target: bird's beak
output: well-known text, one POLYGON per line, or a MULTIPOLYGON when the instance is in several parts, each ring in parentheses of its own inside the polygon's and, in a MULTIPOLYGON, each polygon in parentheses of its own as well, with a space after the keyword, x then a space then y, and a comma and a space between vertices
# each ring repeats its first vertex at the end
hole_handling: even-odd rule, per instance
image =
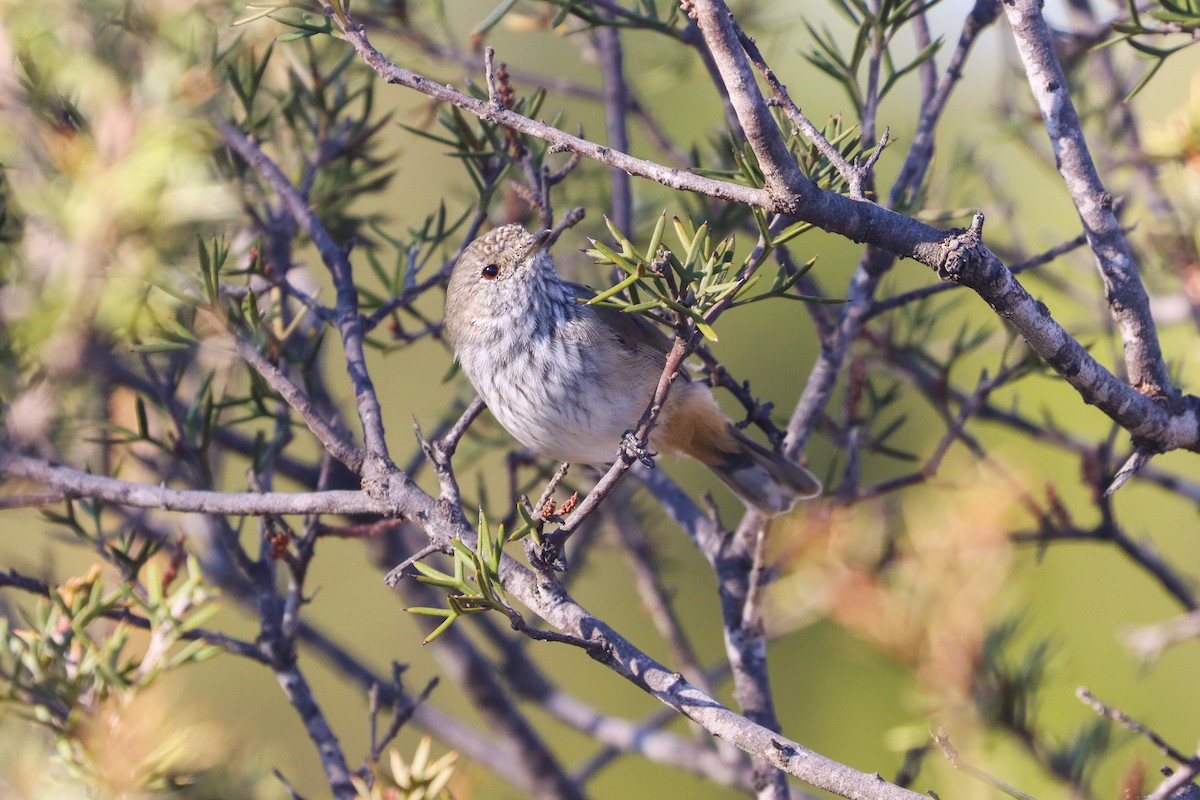
POLYGON ((549 229, 543 229, 531 235, 527 241, 525 254, 528 256, 547 247, 554 232, 549 229))

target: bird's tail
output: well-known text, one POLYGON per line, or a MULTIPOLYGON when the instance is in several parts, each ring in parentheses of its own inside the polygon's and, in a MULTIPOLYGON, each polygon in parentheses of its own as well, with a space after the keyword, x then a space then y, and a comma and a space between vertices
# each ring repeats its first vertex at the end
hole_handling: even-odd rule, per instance
POLYGON ((716 453, 716 457, 709 465, 715 474, 749 505, 768 516, 788 513, 798 500, 816 497, 822 492, 822 484, 810 471, 783 456, 760 445, 743 434, 730 424, 728 430, 730 435, 716 453))
POLYGON ((757 443, 738 430, 719 408, 708 389, 698 384, 685 383, 675 388, 661 417, 661 434, 654 440, 667 452, 688 455, 704 463, 748 505, 768 516, 783 514, 790 510, 798 500, 811 498, 821 494, 821 482, 805 468, 757 443))

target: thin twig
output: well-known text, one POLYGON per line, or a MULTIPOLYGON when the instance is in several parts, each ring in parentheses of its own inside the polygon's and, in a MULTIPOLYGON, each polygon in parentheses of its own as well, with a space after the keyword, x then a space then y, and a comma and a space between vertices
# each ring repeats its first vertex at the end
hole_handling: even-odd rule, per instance
MULTIPOLYGON (((936 62, 936 52, 932 52, 921 64, 918 70, 921 89, 920 104, 922 108, 932 103, 936 90, 938 72, 936 62)), ((924 52, 933 45, 933 40, 930 30, 928 16, 928 6, 923 6, 913 19, 913 27, 915 43, 917 52, 924 52)))
POLYGON ((699 344, 696 349, 696 355, 704 363, 707 376, 712 385, 727 390, 734 396, 747 412, 746 418, 738 424, 739 428, 752 424, 760 428, 774 446, 783 440, 784 432, 777 427, 771 417, 772 403, 764 403, 751 393, 748 381, 739 382, 732 376, 724 365, 716 358, 708 347, 699 344))
MULTIPOLYGON (((604 85, 605 120, 608 144, 617 150, 628 152, 630 148, 627 120, 630 98, 625 76, 624 57, 620 29, 612 26, 602 26, 594 33, 604 85)), ((611 218, 617 229, 630 234, 633 224, 633 203, 630 175, 619 168, 610 171, 611 193, 611 218)), ((601 18, 610 18, 610 12, 602 11, 601 18)))
MULTIPOLYGON (((1096 443, 1063 431, 1048 421, 1037 421, 1013 408, 1002 408, 986 400, 978 408, 977 418, 1002 425, 1039 441, 1085 457, 1095 453, 1096 443)), ((960 405, 968 400, 968 396, 952 385, 948 385, 925 365, 904 353, 889 353, 889 360, 881 365, 887 369, 899 369, 916 383, 936 406, 948 393, 951 400, 960 405)), ((1166 491, 1177 494, 1200 505, 1200 485, 1150 464, 1142 470, 1142 480, 1156 485, 1166 491)))
POLYGON ((740 630, 761 634, 763 630, 762 619, 762 596, 767 580, 767 529, 766 520, 760 520, 760 524, 755 532, 752 550, 753 558, 750 569, 746 577, 747 588, 741 614, 740 630))
POLYGON ((478 395, 471 402, 451 428, 440 438, 435 442, 434 446, 438 452, 440 457, 447 460, 453 456, 459 442, 470 426, 486 407, 486 403, 478 395))
POLYGON ((646 450, 650 433, 666 401, 671 387, 692 348, 690 343, 677 336, 667 357, 654 394, 646 408, 637 426, 622 447, 615 461, 584 499, 554 532, 543 537, 543 548, 551 558, 542 560, 547 564, 553 564, 560 554, 562 547, 571 535, 603 500, 608 496, 623 477, 633 463, 640 461, 647 462, 650 458, 646 450))
POLYGON ((255 346, 240 336, 230 333, 232 340, 238 353, 284 400, 303 421, 330 454, 356 474, 361 470, 365 454, 329 425, 318 413, 306 393, 261 354, 255 346))
POLYGON ((856 200, 863 200, 862 183, 862 174, 843 157, 840 152, 803 113, 790 96, 786 88, 766 62, 753 39, 748 36, 735 22, 738 40, 772 92, 775 102, 783 109, 784 113, 792 123, 818 150, 845 180, 850 192, 850 197, 856 200))
POLYGON ((1156 732, 1133 719, 1120 710, 1105 704, 1097 698, 1085 687, 1081 687, 1076 690, 1076 696, 1079 700, 1093 709, 1096 713, 1113 721, 1148 740, 1165 755, 1183 766, 1189 764, 1195 759, 1183 753, 1172 746, 1156 732))
POLYGON ((921 103, 918 125, 908 152, 889 194, 888 208, 908 207, 918 194, 933 160, 936 130, 951 95, 963 76, 965 64, 981 33, 993 24, 999 15, 1000 0, 977 0, 964 20, 955 49, 950 58, 942 79, 930 101, 921 103))
POLYGON ((732 14, 723 0, 693 0, 692 4, 701 33, 715 64, 746 138, 756 157, 764 177, 768 193, 778 196, 792 195, 805 196, 817 189, 802 173, 758 88, 751 65, 732 14))
POLYGON ((506 109, 498 111, 489 101, 482 101, 391 62, 370 44, 364 29, 352 22, 343 22, 334 15, 346 37, 364 61, 390 83, 398 84, 459 107, 484 119, 544 140, 551 145, 550 152, 570 151, 641 177, 647 177, 665 186, 762 207, 769 207, 773 205, 766 191, 729 182, 709 178, 684 170, 666 167, 587 140, 506 109))
POLYGON ((1195 800, 1200 793, 1192 783, 1200 773, 1200 754, 1198 754, 1190 765, 1170 773, 1145 800, 1195 800))
POLYGON ((989 379, 986 369, 982 372, 975 390, 967 400, 960 404, 959 412, 931 453, 919 472, 890 479, 872 487, 858 491, 853 498, 857 501, 866 500, 891 492, 927 481, 936 476, 941 464, 951 445, 956 441, 966 439, 965 428, 967 423, 978 411, 992 391, 1006 383, 1013 371, 1002 368, 994 379, 989 379))
MULTIPOLYGON (((456 477, 451 464, 451 459, 457 448, 459 442, 471 424, 487 406, 481 397, 476 396, 462 413, 459 418, 440 439, 430 443, 425 440, 415 419, 413 423, 414 433, 422 450, 433 467, 438 478, 442 499, 452 513, 461 514, 461 496, 456 477)), ((389 573, 389 581, 393 576, 389 573)))
POLYGON ((334 797, 340 800, 354 800, 358 795, 350 780, 351 774, 347 766, 336 736, 316 701, 309 684, 295 662, 275 667, 276 677, 289 701, 299 714, 309 736, 318 749, 321 764, 334 797))
POLYGON ((497 84, 494 63, 495 49, 489 45, 484 49, 484 68, 489 98, 493 105, 498 109, 504 109, 504 104, 501 98, 499 89, 497 84))
POLYGON ((304 796, 298 793, 281 771, 277 768, 272 768, 272 775, 282 784, 284 789, 292 800, 305 800, 304 796))
POLYGON ((383 536, 408 523, 401 519, 384 518, 373 522, 338 525, 333 525, 322 523, 317 525, 314 532, 316 537, 327 537, 349 539, 371 539, 383 536))
POLYGON ((869 156, 867 160, 858 170, 865 179, 870 176, 883 151, 889 143, 890 139, 890 127, 885 127, 884 131, 869 156))
POLYGON ((553 228, 550 236, 547 240, 547 247, 552 246, 565 231, 575 226, 585 218, 587 210, 582 207, 576 207, 571 209, 563 215, 559 222, 553 228))
POLYGON ((1034 543, 1041 546, 1051 542, 1092 541, 1109 542, 1116 545, 1128 558, 1150 575, 1187 610, 1192 611, 1200 607, 1189 580, 1182 576, 1170 565, 1147 543, 1133 541, 1111 518, 1088 530, 1072 526, 1017 532, 1010 535, 1013 541, 1019 543, 1034 543))
POLYGON ((385 577, 385 583, 389 586, 395 587, 404 576, 406 570, 415 563, 437 552, 441 552, 445 549, 432 543, 423 547, 419 550, 389 571, 385 577))
POLYGON ((46 492, 40 493, 13 495, 0 497, 0 510, 34 507, 43 507, 55 504, 71 498, 68 494, 63 492, 46 492))
MULTIPOLYGON (((376 738, 373 732, 371 739, 370 756, 372 761, 377 761, 388 743, 397 736, 401 728, 411 720, 419 707, 428 699, 441 680, 436 676, 430 680, 419 694, 410 700, 404 701, 402 695, 398 693, 392 712, 392 718, 382 737, 376 738)), ((394 667, 394 682, 398 683, 398 670, 394 667)))
POLYGON ((952 765, 957 769, 981 781, 1018 800, 1035 800, 1037 799, 1017 789, 983 770, 978 768, 962 759, 944 732, 940 731, 934 734, 934 739, 952 765))
MULTIPOLYGON (((888 311, 913 303, 943 292, 959 288, 960 284, 942 282, 874 302, 866 317, 868 320, 888 311)), ((1010 269, 1014 275, 1049 263, 1066 254, 1086 245, 1087 241, 1084 233, 1079 236, 1048 249, 1037 255, 1013 264, 1010 269)))
POLYGON ((541 513, 550 501, 562 480, 566 477, 571 465, 569 462, 562 462, 549 480, 535 505, 529 506, 527 498, 522 498, 531 517, 540 518, 544 521, 550 521, 541 513))

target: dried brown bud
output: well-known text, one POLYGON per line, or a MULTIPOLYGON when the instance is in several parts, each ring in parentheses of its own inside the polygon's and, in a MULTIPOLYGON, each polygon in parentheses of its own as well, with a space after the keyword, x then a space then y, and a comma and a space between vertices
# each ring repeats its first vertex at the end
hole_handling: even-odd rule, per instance
POLYGON ((577 506, 579 502, 579 495, 578 491, 574 491, 570 498, 561 504, 557 510, 557 515, 561 517, 571 513, 577 506))

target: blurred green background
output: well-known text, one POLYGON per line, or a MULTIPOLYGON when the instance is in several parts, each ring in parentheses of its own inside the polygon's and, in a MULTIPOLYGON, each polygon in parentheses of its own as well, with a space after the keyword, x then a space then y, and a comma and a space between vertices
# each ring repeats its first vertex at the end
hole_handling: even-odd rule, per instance
MULTIPOLYGON (((1180 609, 1111 545, 1079 544, 1009 550, 990 533, 1032 526, 1002 482, 955 449, 937 479, 894 500, 892 515, 867 507, 843 521, 843 552, 872 547, 886 525, 902 524, 936 550, 938 541, 989 543, 977 562, 959 553, 959 566, 974 572, 912 601, 940 606, 968 605, 993 623, 1014 616, 1021 620, 1015 652, 1046 638, 1053 644, 1037 725, 1064 741, 1095 716, 1072 695, 1083 684, 1188 751, 1200 735, 1200 647, 1193 641, 1170 649, 1154 665, 1142 665, 1121 641, 1127 627, 1163 621, 1180 609)), ((925 737, 939 708, 936 675, 916 673, 901 630, 879 629, 828 612, 839 588, 824 569, 835 559, 795 544, 811 534, 802 510, 772 527, 773 542, 790 567, 772 591, 772 671, 784 733, 809 747, 865 771, 894 776, 906 748, 925 737)), ((985 33, 944 118, 930 207, 995 210, 997 184, 1011 194, 1020 232, 989 222, 988 241, 1037 251, 1075 235, 1080 225, 1044 147, 1034 155, 998 122, 994 108, 1005 82, 1015 82, 1003 22, 985 33), (952 168, 968 161, 989 166, 987 175, 952 168)), ((184 728, 188 748, 249 774, 245 796, 284 797, 285 791, 268 771, 277 767, 303 796, 323 797, 325 783, 312 747, 268 670, 224 656, 173 675, 152 700, 164 710, 160 729, 184 728)), ((383 674, 394 660, 410 665, 405 686, 416 689, 439 672, 430 650, 420 646, 425 624, 404 613, 354 541, 322 541, 309 584, 320 591, 306 613, 383 674)), ((811 325, 802 307, 780 302, 723 317, 716 353, 785 415, 800 391, 816 352, 811 325)), ((663 127, 683 145, 705 147, 722 124, 717 96, 695 58, 646 32, 625 36, 628 75, 663 127)), ((414 451, 410 419, 432 427, 452 400, 470 396, 461 378, 442 384, 452 360, 444 344, 426 339, 412 347, 370 357, 396 462, 414 451)), ((391 125, 387 136, 398 173, 387 193, 359 201, 401 227, 418 223, 443 199, 457 213, 475 197, 464 174, 439 146, 391 125)), ((738 13, 810 119, 845 111, 844 97, 800 55, 812 46, 791 2, 745 4, 738 13)), ((681 613, 705 664, 718 662, 723 652, 712 574, 685 538, 639 497, 681 613)), ((571 589, 579 601, 656 657, 670 658, 638 602, 620 547, 606 534, 571 589)), ((1196 507, 1134 479, 1116 500, 1120 519, 1185 572, 1200 564, 1196 507)), ((519 28, 520 14, 487 38, 512 68, 600 85, 594 58, 582 38, 519 28)), ((36 513, 5 511, 0 518, 0 566, 59 579, 85 571, 91 555, 52 535, 36 513)), ((1068 507, 1089 508, 1089 499, 1078 486, 1079 458, 979 422, 971 430, 1031 489, 1054 481, 1068 507)), ((605 669, 566 647, 535 646, 537 659, 574 694, 613 713, 638 719, 657 710, 655 703, 605 669)), ((1024 282, 1106 362, 1112 364, 1112 344, 1102 325, 1099 283, 1086 255, 1077 254, 1044 268, 1095 299, 1089 308, 1031 274, 1024 282)), ((725 797, 733 794, 631 757, 606 769, 592 786, 595 798, 725 797)), ((301 657, 352 765, 357 764, 367 744, 366 697, 310 655, 301 657)), ((79 796, 78 788, 53 788, 33 777, 47 771, 39 730, 10 714, 0 718, 0 786, 40 786, 41 797, 79 796)), ((1018 385, 1020 407, 1037 415, 1043 408, 1081 437, 1103 438, 1108 421, 1057 380, 1036 377, 1018 385)), ((1175 57, 1133 104, 1147 128, 1161 127, 1188 104, 1199 56, 1191 50, 1175 57)), ((1061 787, 1000 735, 971 740, 966 750, 981 766, 1036 797, 1057 797, 1061 787)), ((579 252, 589 236, 604 236, 601 169, 586 163, 572 180, 584 187, 588 217, 557 244, 556 257, 563 270, 595 285, 605 281, 579 252)), ((830 293, 840 293, 859 256, 858 246, 815 232, 796 245, 798 260, 819 256, 815 274, 830 293)), ((1139 761, 1152 774, 1162 759, 1144 742, 1115 731, 1116 747, 1095 778, 1096 797, 1116 797, 1122 777, 1139 761)), ((879 113, 896 143, 879 161, 880 185, 887 187, 912 136, 915 86, 904 86, 879 113)), ((961 324, 990 324, 997 333, 971 368, 996 366, 1005 339, 989 308, 964 292, 935 329, 948 340, 961 324)), ((933 753, 914 788, 935 787, 942 798, 994 797, 994 791, 960 775, 933 753)), ((562 115, 558 127, 601 136, 604 126, 600 106, 551 92, 542 116, 562 115)), ((1195 331, 1181 325, 1163 330, 1163 344, 1186 389, 1196 385, 1195 331)), ((406 67, 458 85, 464 72, 381 37, 375 44, 406 67)), ((459 798, 514 798, 521 794, 467 763, 453 785, 459 798)), ((394 109, 396 122, 422 125, 432 113, 427 98, 399 88, 380 88, 376 100, 394 109)), ((685 200, 635 179, 636 217, 686 213, 685 200)), ((915 398, 902 444, 927 454, 944 429, 915 398)), ((595 746, 530 708, 568 766, 586 760, 595 746)), ((39 10, 4 0, 8 36, 19 40, 33 16, 71 15, 72 4, 52 1, 39 10)), ((667 462, 665 469, 689 487, 714 490, 726 521, 737 518, 738 505, 697 468, 667 462)), ((448 9, 459 44, 494 7, 487 1, 461 0, 448 9)), ((932 14, 933 30, 953 43, 969 2, 946 0, 932 14)), ((885 283, 885 295, 935 281, 926 268, 903 261, 885 283)), ((444 681, 430 701, 452 715, 478 722, 457 688, 444 681)), ((826 440, 815 439, 807 458, 820 476, 841 462, 826 440)), ((256 626, 230 605, 211 624, 251 638, 256 626)), ((1154 462, 1193 478, 1200 476, 1194 456, 1173 453, 1154 462)), ((287 29, 266 19, 239 30, 245 39, 265 41, 287 29)), ((496 505, 503 489, 492 455, 477 462, 496 505)), ((867 463, 867 482, 901 473, 899 465, 867 463)), ((223 38, 240 10, 207 13, 223 38)), ((1174 292, 1173 277, 1149 269, 1151 290, 1174 292)), ((835 16, 819 3, 801 7, 839 32, 835 16)), ((633 153, 654 157, 653 147, 633 125, 633 153)), ((340 348, 327 347, 328 373, 341 379, 340 348)), ((411 753, 421 733, 407 728, 399 738, 400 752, 411 753)), ((305 254, 315 281, 327 284, 314 254, 305 254)), ((1182 173, 1176 179, 1181 198, 1194 188, 1182 173)), ((350 393, 341 381, 342 408, 352 412, 350 393)))

